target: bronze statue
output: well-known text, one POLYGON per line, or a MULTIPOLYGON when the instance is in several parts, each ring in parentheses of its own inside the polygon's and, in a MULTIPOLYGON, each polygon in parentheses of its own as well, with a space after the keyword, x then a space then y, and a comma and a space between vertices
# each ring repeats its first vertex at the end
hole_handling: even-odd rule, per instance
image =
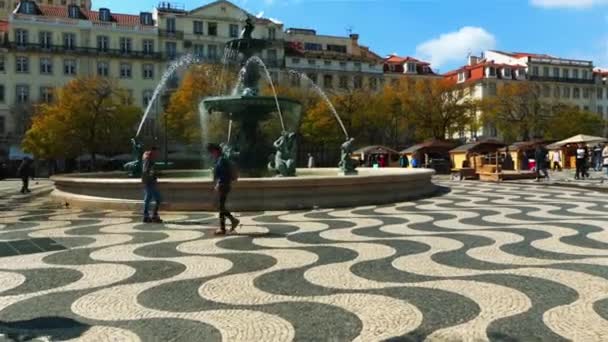
POLYGON ((143 148, 141 144, 134 138, 131 139, 132 151, 132 156, 133 160, 127 163, 123 166, 125 170, 129 171, 128 176, 131 177, 136 178, 141 176, 143 159, 143 148))
POLYGON ((248 17, 245 21, 245 27, 243 30, 241 34, 241 39, 252 39, 252 32, 254 31, 255 27, 251 18, 252 17, 248 17))
POLYGON ((296 164, 294 159, 296 146, 295 139, 295 133, 291 132, 283 132, 281 136, 274 142, 274 146, 276 149, 274 156, 274 160, 268 164, 268 169, 277 173, 278 176, 287 177, 295 176, 296 172, 296 164))
POLYGON ((357 167, 356 162, 352 159, 352 155, 354 151, 354 138, 350 138, 341 145, 341 159, 339 163, 339 167, 345 175, 351 175, 357 173, 356 168, 357 167))

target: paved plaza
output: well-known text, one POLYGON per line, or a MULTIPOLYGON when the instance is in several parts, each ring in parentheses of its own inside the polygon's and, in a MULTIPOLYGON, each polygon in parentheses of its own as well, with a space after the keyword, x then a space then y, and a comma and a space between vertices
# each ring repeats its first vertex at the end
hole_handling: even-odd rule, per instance
POLYGON ((608 333, 608 195, 586 190, 538 185, 438 181, 444 190, 438 196, 411 202, 357 208, 298 212, 266 212, 241 214, 244 225, 236 235, 219 238, 212 235, 217 221, 211 213, 165 214, 166 225, 141 225, 139 215, 131 212, 81 211, 49 202, 48 184, 40 183, 31 196, 19 195, 16 182, 0 182, 0 255, 0 340, 157 341, 378 341, 484 341, 607 341, 608 333))

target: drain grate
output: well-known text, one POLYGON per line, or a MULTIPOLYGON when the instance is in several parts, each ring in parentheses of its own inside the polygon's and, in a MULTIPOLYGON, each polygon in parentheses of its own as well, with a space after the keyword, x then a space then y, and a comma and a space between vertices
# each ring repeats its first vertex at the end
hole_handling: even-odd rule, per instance
POLYGON ((19 255, 24 255, 63 250, 67 249, 66 247, 61 245, 53 239, 47 238, 35 238, 31 239, 18 240, 4 241, 0 241, 0 257, 5 257, 19 255))

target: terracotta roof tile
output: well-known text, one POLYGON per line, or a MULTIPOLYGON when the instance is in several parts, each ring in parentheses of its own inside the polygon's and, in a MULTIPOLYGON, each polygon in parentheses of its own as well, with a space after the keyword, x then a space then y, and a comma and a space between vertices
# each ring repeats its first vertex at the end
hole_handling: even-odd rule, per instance
MULTIPOLYGON (((38 5, 41 15, 48 17, 69 18, 68 10, 68 6, 58 6, 42 5, 38 5)), ((139 15, 123 14, 115 13, 111 13, 112 22, 114 22, 120 25, 131 26, 135 26, 140 25, 140 19, 139 15)), ((98 11, 87 11, 81 9, 82 20, 88 20, 98 22, 100 22, 99 13, 98 11)))
POLYGON ((391 55, 384 59, 385 64, 386 63, 390 63, 389 64, 395 63, 396 64, 400 64, 408 62, 412 62, 423 65, 430 65, 430 63, 418 60, 418 59, 412 57, 406 56, 407 57, 402 57, 395 55, 391 55))

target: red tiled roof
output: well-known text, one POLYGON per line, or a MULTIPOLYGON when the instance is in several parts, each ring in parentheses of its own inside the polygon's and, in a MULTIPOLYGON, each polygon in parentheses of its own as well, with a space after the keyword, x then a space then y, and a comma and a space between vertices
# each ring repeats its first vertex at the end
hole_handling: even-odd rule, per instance
POLYGON ((547 58, 555 58, 555 57, 545 54, 541 54, 522 52, 508 52, 496 50, 489 50, 491 51, 509 56, 516 58, 528 57, 547 58))
POLYGON ((423 65, 430 65, 430 63, 418 60, 418 59, 412 57, 406 56, 407 57, 402 57, 395 55, 391 55, 384 59, 385 64, 386 63, 393 64, 402 64, 408 62, 412 62, 423 65))
MULTIPOLYGON (((65 18, 69 18, 68 7, 63 6, 38 5, 42 16, 51 17, 65 18)), ((112 21, 118 24, 122 25, 133 26, 140 25, 140 18, 138 15, 111 13, 112 21)), ((99 11, 87 11, 81 9, 82 20, 87 20, 100 22, 99 15, 99 11)))
POLYGON ((481 62, 480 60, 477 64, 471 65, 466 65, 454 70, 444 73, 444 76, 452 75, 458 73, 462 71, 476 69, 480 67, 484 67, 489 66, 500 68, 509 67, 513 69, 524 68, 526 67, 523 65, 512 64, 496 63, 492 60, 489 61, 483 60, 481 62))

